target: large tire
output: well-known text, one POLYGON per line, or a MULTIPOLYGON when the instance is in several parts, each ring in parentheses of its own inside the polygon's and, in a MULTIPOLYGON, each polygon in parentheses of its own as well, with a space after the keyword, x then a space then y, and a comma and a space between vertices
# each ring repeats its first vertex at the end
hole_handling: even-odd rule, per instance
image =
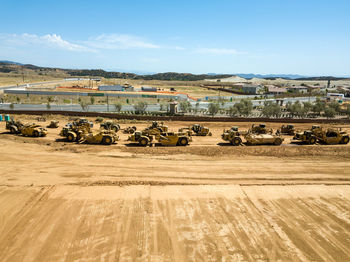
POLYGON ((68 133, 66 138, 68 142, 74 142, 76 139, 73 133, 68 133))
POLYGON ((308 143, 311 145, 316 143, 316 137, 311 137, 308 143))
POLYGON ((188 145, 188 139, 184 137, 183 137, 179 139, 178 143, 180 146, 184 146, 188 145))
POLYGON ((34 130, 33 133, 34 138, 35 137, 39 137, 40 135, 39 131, 38 130, 34 130))
POLYGON ((113 138, 110 136, 104 136, 102 139, 102 144, 107 145, 111 145, 113 142, 113 138))
POLYGON ((274 142, 274 145, 278 146, 282 144, 282 142, 283 142, 281 138, 277 137, 274 142))
POLYGON ((242 141, 240 137, 235 137, 231 142, 232 145, 235 146, 239 146, 242 142, 242 141))
POLYGON ((349 137, 348 136, 344 136, 341 140, 340 143, 343 144, 348 144, 349 142, 349 137))
POLYGON ((141 137, 139 140, 139 145, 145 147, 149 144, 149 139, 145 137, 141 137))

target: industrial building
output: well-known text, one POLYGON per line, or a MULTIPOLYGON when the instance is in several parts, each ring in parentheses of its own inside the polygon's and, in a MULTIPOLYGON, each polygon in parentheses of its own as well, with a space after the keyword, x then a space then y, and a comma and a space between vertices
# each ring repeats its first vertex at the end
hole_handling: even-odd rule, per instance
POLYGON ((142 91, 151 92, 157 92, 157 88, 156 87, 142 86, 141 89, 142 91))
POLYGON ((134 87, 133 86, 125 85, 100 85, 98 88, 99 91, 134 91, 134 87))

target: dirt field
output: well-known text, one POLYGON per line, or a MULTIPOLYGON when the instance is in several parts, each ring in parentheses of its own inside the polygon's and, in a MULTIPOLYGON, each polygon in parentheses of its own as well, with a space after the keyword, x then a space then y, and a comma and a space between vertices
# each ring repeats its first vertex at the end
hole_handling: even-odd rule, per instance
MULTIPOLYGON (((29 138, 7 134, 4 122, 0 122, 1 165, 0 180, 0 261, 279 261, 349 261, 350 255, 350 145, 327 146, 323 145, 303 146, 289 144, 290 137, 286 137, 283 146, 252 146, 232 147, 221 141, 220 135, 223 129, 236 125, 246 130, 252 123, 203 123, 213 131, 213 137, 194 137, 190 147, 155 147, 141 148, 130 145, 125 141, 128 135, 119 132, 120 140, 117 144, 109 146, 72 144, 62 141, 58 135, 60 129, 49 129, 49 135, 44 138, 29 138)), ((122 121, 121 128, 135 124, 139 129, 148 126, 148 122, 122 121)), ((176 131, 179 127, 188 126, 188 122, 167 122, 169 129, 176 131)), ((34 122, 35 116, 20 116, 21 121, 34 122)), ((295 124, 298 129, 309 128, 312 124, 295 124)), ((59 117, 61 126, 69 120, 64 117, 59 117)), ((267 126, 276 129, 281 124, 272 123, 267 126)), ((342 125, 343 129, 350 132, 350 125, 342 125)))

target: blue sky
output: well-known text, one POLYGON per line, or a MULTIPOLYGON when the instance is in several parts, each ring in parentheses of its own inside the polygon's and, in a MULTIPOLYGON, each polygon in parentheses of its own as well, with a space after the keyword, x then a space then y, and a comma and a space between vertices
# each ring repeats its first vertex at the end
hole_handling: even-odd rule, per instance
POLYGON ((9 60, 45 66, 52 66, 66 68, 100 68, 110 70, 121 70, 156 72, 229 73, 292 74, 313 75, 350 75, 350 0, 307 0, 264 0, 172 1, 103 1, 78 1, 70 0, 50 1, 0 0, 1 11, 0 20, 0 60, 9 60))

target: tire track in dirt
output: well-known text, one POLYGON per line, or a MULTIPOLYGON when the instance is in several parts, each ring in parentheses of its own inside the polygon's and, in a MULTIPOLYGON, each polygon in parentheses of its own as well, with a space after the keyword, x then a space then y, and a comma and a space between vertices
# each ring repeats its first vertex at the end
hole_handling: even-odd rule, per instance
POLYGON ((349 186, 269 186, 206 185, 202 186, 141 186, 123 187, 107 186, 85 187, 73 186, 0 188, 0 209, 5 211, 4 229, 0 235, 0 261, 73 261, 77 260, 94 261, 226 261, 238 260, 255 261, 259 260, 304 261, 314 260, 321 261, 345 261, 350 259, 350 243, 349 234, 350 226, 349 205, 350 201, 349 186), (19 196, 11 202, 12 196, 19 196), (23 205, 17 204, 23 200, 23 205))

